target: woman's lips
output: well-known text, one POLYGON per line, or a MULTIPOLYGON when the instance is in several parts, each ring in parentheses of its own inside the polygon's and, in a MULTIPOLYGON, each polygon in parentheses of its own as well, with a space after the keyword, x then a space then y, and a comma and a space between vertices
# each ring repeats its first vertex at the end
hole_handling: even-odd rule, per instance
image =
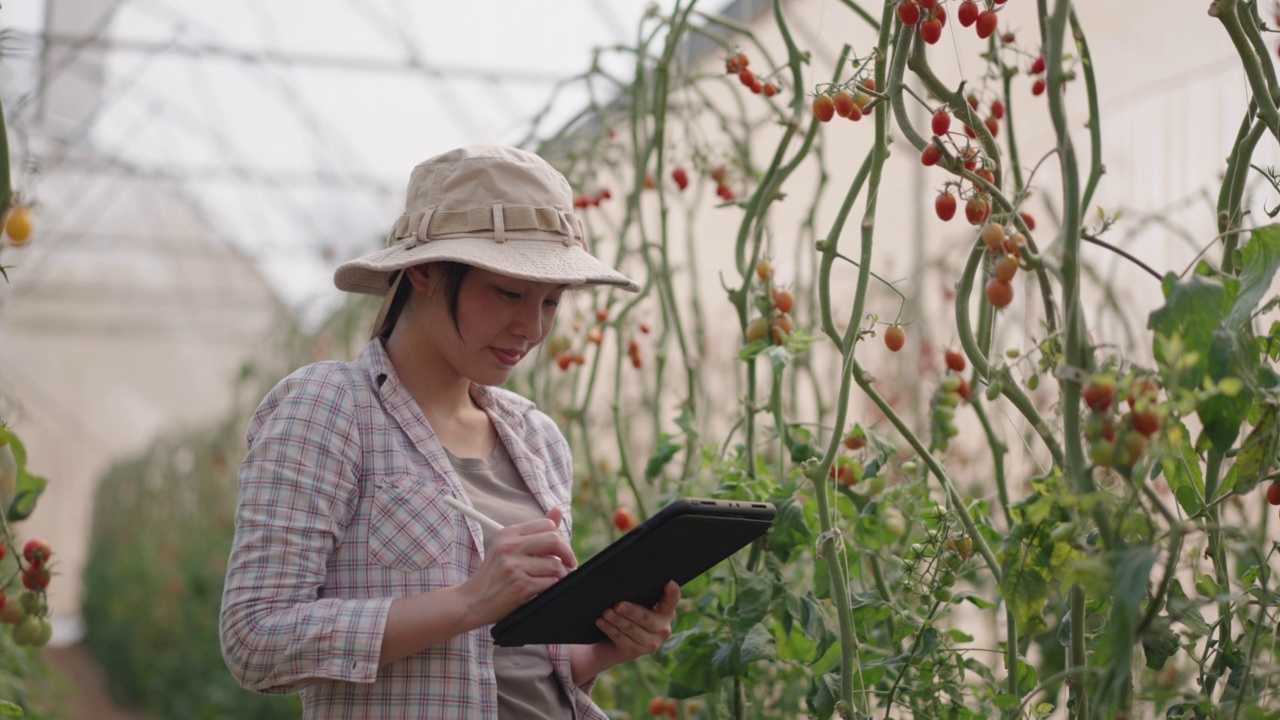
POLYGON ((491 348, 495 356, 502 365, 509 367, 515 366, 523 356, 522 352, 515 350, 495 348, 491 348))

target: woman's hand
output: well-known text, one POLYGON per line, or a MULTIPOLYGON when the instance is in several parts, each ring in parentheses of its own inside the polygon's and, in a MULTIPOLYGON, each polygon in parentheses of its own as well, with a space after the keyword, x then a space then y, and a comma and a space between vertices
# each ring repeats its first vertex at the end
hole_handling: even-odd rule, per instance
POLYGON ((657 651, 670 636, 676 607, 681 596, 679 586, 672 580, 665 586, 663 596, 652 609, 623 601, 608 610, 595 622, 609 639, 592 645, 571 647, 574 685, 580 685, 610 667, 657 651))
POLYGON ((487 548, 485 558, 477 572, 460 586, 479 625, 497 622, 514 610, 548 588, 578 566, 573 550, 557 529, 564 514, 559 508, 553 508, 545 518, 510 526, 499 532, 487 548))

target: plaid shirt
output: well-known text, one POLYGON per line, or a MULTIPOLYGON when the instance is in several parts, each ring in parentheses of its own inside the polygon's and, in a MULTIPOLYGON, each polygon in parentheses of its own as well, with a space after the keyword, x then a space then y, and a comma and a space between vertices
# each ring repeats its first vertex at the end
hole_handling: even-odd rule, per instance
MULTIPOLYGON (((241 468, 236 528, 222 604, 220 633, 224 660, 244 687, 264 693, 302 692, 305 718, 444 719, 497 719, 497 695, 488 625, 380 668, 377 664, 391 600, 460 584, 476 572, 483 561, 481 528, 443 503, 444 496, 466 497, 447 455, 409 392, 401 385, 380 341, 373 340, 354 363, 325 362, 303 367, 278 384, 255 412, 248 431, 248 452, 241 468)), ((572 475, 570 449, 554 422, 527 400, 505 390, 472 385, 472 395, 488 416, 542 509, 560 506, 566 514, 561 530, 568 538, 572 475)), ((580 719, 606 720, 585 689, 572 688, 568 645, 554 645, 548 648, 555 672, 580 719)))

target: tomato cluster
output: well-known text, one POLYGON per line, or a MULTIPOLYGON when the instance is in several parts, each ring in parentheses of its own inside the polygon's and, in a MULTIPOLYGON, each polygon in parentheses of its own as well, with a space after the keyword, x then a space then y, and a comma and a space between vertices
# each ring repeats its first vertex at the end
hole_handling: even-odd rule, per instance
POLYGON ((558 335, 550 340, 547 345, 548 352, 555 360, 561 370, 566 371, 575 365, 582 365, 586 363, 585 355, 580 351, 572 350, 572 341, 566 335, 558 335))
POLYGON ((594 194, 585 194, 576 196, 573 201, 573 206, 578 209, 584 209, 593 207, 597 207, 604 201, 612 198, 611 192, 607 187, 594 194))
POLYGON ((757 303, 762 312, 746 328, 745 339, 749 343, 771 338, 776 345, 784 345, 794 331, 794 323, 790 313, 795 303, 794 294, 773 285, 773 267, 767 259, 761 259, 756 266, 756 274, 768 290, 768 300, 761 296, 761 301, 757 303))
POLYGON ((1090 449, 1090 458, 1095 465, 1127 472, 1135 465, 1145 452, 1148 439, 1159 431, 1163 421, 1163 409, 1158 400, 1159 386, 1154 379, 1143 376, 1131 378, 1122 389, 1129 411, 1119 414, 1115 403, 1116 389, 1114 381, 1108 376, 1095 376, 1086 380, 1081 387, 1081 399, 1090 412, 1085 422, 1084 433, 1090 449))
MULTIPOLYGON (((20 645, 43 646, 48 642, 52 634, 52 626, 48 618, 48 608, 45 598, 45 592, 52 578, 52 573, 48 563, 53 553, 48 541, 37 538, 26 543, 19 561, 22 582, 26 590, 16 597, 7 597, 4 591, 0 589, 0 621, 11 625, 14 642, 20 645)), ((0 542, 0 558, 3 558, 5 545, 0 542)))
MULTIPOLYGON (((884 490, 888 481, 883 474, 876 469, 878 466, 873 459, 868 462, 862 451, 868 447, 868 437, 865 430, 860 425, 856 425, 842 438, 841 454, 837 455, 828 473, 829 478, 847 488, 860 486, 860 492, 868 497, 874 497, 884 490), (870 476, 867 474, 868 468, 872 468, 870 476)), ((905 529, 905 518, 903 524, 905 529)))
MULTIPOLYGON (((549 355, 554 358, 557 365, 562 371, 567 371, 575 366, 585 365, 586 357, 582 351, 574 349, 574 342, 569 335, 558 335, 549 340, 546 347, 549 355)), ((606 325, 609 321, 609 309, 601 308, 595 312, 595 323, 585 330, 585 342, 595 345, 603 344, 606 325)), ((643 365, 640 343, 637 337, 633 336, 628 343, 628 356, 633 367, 640 369, 643 365)), ((639 322, 634 326, 639 333, 647 335, 652 331, 646 322, 639 322)), ((574 322, 573 335, 583 332, 581 322, 574 322)))
POLYGON ((874 78, 868 77, 841 85, 829 85, 815 95, 812 104, 813 113, 820 122, 829 122, 837 116, 857 122, 874 111, 876 84, 874 78))
POLYGON ((735 194, 729 186, 727 182, 727 172, 724 166, 717 166, 710 171, 709 176, 716 184, 716 195, 726 202, 734 200, 735 194))
MULTIPOLYGON (((960 165, 987 185, 994 186, 996 180, 993 165, 983 157, 980 148, 972 142, 978 137, 976 131, 967 124, 963 125, 964 139, 958 139, 958 134, 951 133, 952 115, 946 106, 935 109, 929 125, 934 135, 921 151, 920 162, 926 166, 937 165, 944 160, 943 147, 952 150, 960 165)), ((963 181, 947 181, 935 199, 935 212, 942 221, 949 221, 955 216, 958 205, 957 197, 965 202, 965 218, 971 225, 980 226, 987 222, 991 215, 991 201, 988 188, 972 179, 967 188, 963 181)), ((1006 115, 1004 103, 997 99, 989 104, 989 113, 982 123, 993 137, 999 134, 1000 122, 1006 115)), ((981 108, 981 102, 976 95, 970 95, 966 100, 974 112, 981 108)))
POLYGON ((927 44, 935 44, 940 40, 943 28, 946 22, 947 14, 940 0, 901 0, 896 7, 896 13, 898 18, 904 25, 917 26, 921 37, 927 44))
POLYGON ((1020 267, 1022 249, 1027 243, 1027 237, 1014 228, 995 223, 987 223, 980 233, 980 238, 988 249, 991 274, 988 280, 985 290, 986 297, 993 307, 1000 309, 1006 307, 1012 302, 1014 294, 1012 281, 1020 267))
POLYGON ((963 402, 967 401, 971 394, 971 388, 967 380, 959 375, 965 367, 964 357, 955 351, 949 351, 945 356, 948 367, 948 371, 943 377, 931 398, 931 445, 934 450, 945 452, 949 446, 950 439, 960 433, 954 421, 955 410, 963 402))
POLYGON ((726 74, 736 75, 741 83, 755 94, 762 94, 768 97, 772 97, 778 93, 778 87, 772 82, 762 82, 749 67, 749 58, 745 53, 737 52, 726 59, 726 74))

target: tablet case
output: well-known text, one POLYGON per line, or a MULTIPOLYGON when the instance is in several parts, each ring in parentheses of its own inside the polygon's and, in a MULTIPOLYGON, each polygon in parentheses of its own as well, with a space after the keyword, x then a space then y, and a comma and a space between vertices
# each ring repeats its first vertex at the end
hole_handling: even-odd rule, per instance
POLYGON ((518 646, 530 644, 591 644, 607 638, 594 622, 605 610, 624 600, 650 608, 658 602, 668 579, 684 585, 768 531, 776 513, 772 503, 687 498, 674 501, 498 623, 490 631, 497 646, 518 646))

